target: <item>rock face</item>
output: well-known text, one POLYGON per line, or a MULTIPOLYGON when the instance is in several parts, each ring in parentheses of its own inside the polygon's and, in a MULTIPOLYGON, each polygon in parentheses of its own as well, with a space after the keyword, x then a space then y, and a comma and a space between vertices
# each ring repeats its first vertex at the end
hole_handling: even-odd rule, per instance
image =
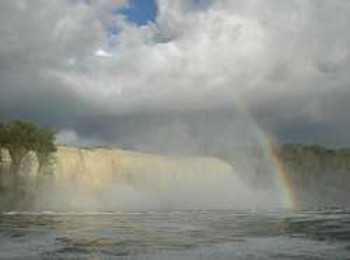
POLYGON ((350 206, 350 149, 341 149, 335 150, 314 146, 309 147, 297 145, 289 145, 282 148, 279 153, 281 159, 284 163, 289 172, 290 177, 292 181, 294 193, 301 206, 305 207, 320 206, 350 206))
MULTIPOLYGON (((283 167, 285 172, 288 176, 295 200, 297 205, 302 208, 319 207, 327 207, 350 206, 350 168, 350 149, 329 149, 317 146, 305 146, 304 145, 285 145, 276 149, 278 160, 283 167)), ((257 149, 245 149, 236 151, 231 154, 220 155, 219 157, 235 166, 236 171, 248 185, 253 186, 259 189, 269 189, 273 181, 271 171, 273 170, 267 162, 264 151, 257 149)))

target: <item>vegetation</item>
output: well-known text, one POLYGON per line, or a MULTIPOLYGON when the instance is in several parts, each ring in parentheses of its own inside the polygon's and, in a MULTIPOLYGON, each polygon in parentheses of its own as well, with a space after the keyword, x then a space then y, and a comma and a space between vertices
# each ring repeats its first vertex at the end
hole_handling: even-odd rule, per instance
POLYGON ((26 153, 31 150, 36 152, 41 165, 49 153, 56 151, 56 148, 54 144, 54 133, 49 130, 39 127, 32 123, 24 121, 17 120, 4 124, 0 124, 0 147, 7 148, 9 151, 13 160, 14 164, 18 166, 21 160, 26 153))

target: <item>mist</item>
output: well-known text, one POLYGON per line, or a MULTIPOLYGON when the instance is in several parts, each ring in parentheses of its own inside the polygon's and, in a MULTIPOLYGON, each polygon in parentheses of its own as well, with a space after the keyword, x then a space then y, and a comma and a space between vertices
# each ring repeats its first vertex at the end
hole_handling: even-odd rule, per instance
MULTIPOLYGON (((235 150, 256 149, 267 152, 267 140, 282 144, 295 142, 340 147, 349 145, 349 67, 349 3, 343 0, 329 1, 285 1, 227 0, 211 1, 158 0, 152 3, 156 12, 141 23, 123 10, 135 7, 131 1, 17 1, 3 0, 0 5, 0 79, 0 120, 26 119, 52 129, 56 132, 57 143, 83 147, 105 146, 170 156, 204 156, 229 159, 233 170, 244 184, 255 174, 247 165, 254 165, 254 160, 248 156, 235 160, 235 150)), ((61 185, 70 195, 70 190, 81 190, 69 182, 61 185)), ((121 188, 136 198, 149 196, 132 193, 132 187, 127 186, 121 188)), ((261 160, 269 169, 270 158, 265 154, 261 160)), ((99 194, 101 200, 108 195, 99 194)))
MULTIPOLYGON (((129 212, 142 211, 207 210, 248 209, 266 209, 272 207, 283 207, 282 202, 276 197, 277 191, 255 190, 242 182, 232 166, 225 162, 214 158, 186 157, 179 158, 171 157, 162 157, 142 155, 136 155, 123 159, 124 154, 120 154, 119 164, 124 164, 123 168, 109 168, 109 166, 102 166, 101 162, 88 162, 84 165, 76 166, 85 162, 76 162, 73 168, 56 171, 54 178, 41 183, 37 192, 32 210, 37 211, 70 212, 129 212), (96 170, 90 170, 94 164, 96 170), (89 170, 78 170, 81 167, 89 170), (97 171, 102 168, 104 172, 97 171), (124 161, 129 161, 126 165, 124 161)), ((103 151, 99 150, 92 150, 88 156, 99 157, 103 151)), ((88 158, 86 152, 80 151, 84 159, 88 158)))

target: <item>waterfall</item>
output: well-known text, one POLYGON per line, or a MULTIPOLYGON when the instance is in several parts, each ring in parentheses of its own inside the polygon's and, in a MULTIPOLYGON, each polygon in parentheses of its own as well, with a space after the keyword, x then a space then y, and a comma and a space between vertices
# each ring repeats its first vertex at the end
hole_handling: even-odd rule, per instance
MULTIPOLYGON (((223 161, 215 158, 195 157, 166 157, 139 153, 122 150, 98 148, 94 149, 83 149, 61 146, 54 156, 53 176, 54 180, 49 192, 45 190, 46 196, 41 197, 39 205, 55 205, 58 209, 63 208, 89 210, 134 210, 154 208, 161 209, 179 208, 183 209, 210 208, 220 208, 237 204, 239 200, 237 195, 242 195, 242 187, 231 166, 223 161)), ((47 164, 44 169, 53 165, 47 164)))
MULTIPOLYGON (((18 201, 16 208, 45 211, 129 211, 152 210, 214 209, 253 208, 273 204, 273 199, 270 194, 254 191, 241 182, 232 166, 220 159, 209 157, 169 157, 133 152, 119 149, 93 148, 87 149, 65 146, 58 146, 57 151, 46 158, 43 164, 39 165, 37 156, 34 152, 30 151, 23 157, 19 167, 10 167, 13 163, 7 150, 2 149, 0 159, 1 186, 9 195, 9 200, 18 201), (10 171, 17 168, 17 172, 10 171)), ((16 203, 10 203, 11 208, 16 203)))

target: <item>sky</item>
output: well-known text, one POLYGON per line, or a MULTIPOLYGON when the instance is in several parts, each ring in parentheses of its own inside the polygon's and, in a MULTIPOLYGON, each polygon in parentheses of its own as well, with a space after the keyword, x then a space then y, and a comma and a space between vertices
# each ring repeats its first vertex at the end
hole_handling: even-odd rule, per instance
POLYGON ((16 119, 29 120, 54 130, 60 143, 83 145, 105 145, 159 152, 194 153, 215 147, 222 147, 254 138, 257 127, 281 143, 295 142, 340 147, 350 146, 350 30, 350 2, 346 0, 139 0, 132 1, 124 0, 1 0, 0 5, 0 121, 5 122, 16 119))

